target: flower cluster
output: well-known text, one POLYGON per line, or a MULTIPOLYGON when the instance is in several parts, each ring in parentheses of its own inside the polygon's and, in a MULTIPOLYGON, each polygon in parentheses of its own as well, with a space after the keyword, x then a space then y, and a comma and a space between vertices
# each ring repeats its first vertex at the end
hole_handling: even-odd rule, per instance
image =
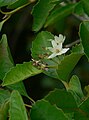
POLYGON ((47 58, 49 59, 53 58, 59 55, 61 55, 65 53, 70 49, 68 48, 62 48, 65 38, 65 36, 64 36, 60 34, 59 33, 59 37, 55 36, 54 35, 54 40, 51 40, 52 47, 50 47, 46 48, 52 52, 52 54, 47 58))

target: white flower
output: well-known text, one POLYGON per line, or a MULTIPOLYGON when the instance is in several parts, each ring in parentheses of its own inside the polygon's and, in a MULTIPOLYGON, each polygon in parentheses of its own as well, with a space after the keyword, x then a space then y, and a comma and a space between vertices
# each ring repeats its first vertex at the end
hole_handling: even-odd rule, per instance
POLYGON ((63 35, 59 34, 59 37, 55 36, 53 41, 52 39, 51 41, 52 47, 48 47, 48 48, 52 53, 48 58, 48 59, 56 57, 56 56, 61 55, 65 53, 70 49, 68 48, 62 48, 62 45, 65 39, 65 35, 63 38, 63 35))
POLYGON ((58 38, 58 36, 54 36, 54 39, 57 44, 63 43, 65 39, 65 38, 66 37, 61 34, 60 33, 58 38))

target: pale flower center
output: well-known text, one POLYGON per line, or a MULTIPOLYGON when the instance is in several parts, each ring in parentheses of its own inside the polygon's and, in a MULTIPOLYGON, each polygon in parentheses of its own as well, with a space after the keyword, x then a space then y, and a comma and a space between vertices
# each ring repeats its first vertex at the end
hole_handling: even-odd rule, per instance
POLYGON ((56 49, 56 53, 59 53, 61 51, 58 49, 56 49))

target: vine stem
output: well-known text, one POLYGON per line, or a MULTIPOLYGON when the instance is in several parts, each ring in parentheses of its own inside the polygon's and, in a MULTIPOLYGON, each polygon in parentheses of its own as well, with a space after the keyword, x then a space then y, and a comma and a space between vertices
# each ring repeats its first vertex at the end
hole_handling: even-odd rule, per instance
POLYGON ((11 17, 11 15, 8 15, 8 16, 6 15, 4 16, 4 18, 3 18, 4 20, 2 21, 3 23, 6 22, 11 17), (4 19, 5 18, 5 19, 4 19))
POLYGON ((32 108, 32 106, 27 104, 23 104, 27 107, 32 108))
POLYGON ((36 102, 31 98, 32 97, 27 96, 28 99, 34 103, 36 102))

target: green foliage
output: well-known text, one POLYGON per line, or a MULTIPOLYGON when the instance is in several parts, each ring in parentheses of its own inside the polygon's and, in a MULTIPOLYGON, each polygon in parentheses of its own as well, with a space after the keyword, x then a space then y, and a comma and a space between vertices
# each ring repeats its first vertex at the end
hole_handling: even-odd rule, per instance
POLYGON ((9 5, 8 8, 13 9, 17 8, 29 2, 29 0, 18 0, 13 4, 9 5))
POLYGON ((3 21, 1 22, 0 23, 0 32, 4 23, 4 21, 3 21))
POLYGON ((11 93, 10 102, 10 108, 9 112, 10 116, 10 120, 28 120, 26 111, 23 100, 22 99, 18 91, 14 91, 11 93))
POLYGON ((6 90, 0 90, 0 107, 10 96, 10 92, 6 90))
MULTIPOLYGON (((53 0, 39 0, 37 4, 34 6, 32 14, 33 14, 34 20, 33 26, 33 30, 37 32, 38 31, 41 29, 44 24, 46 19, 47 19, 48 16, 50 11, 54 8, 56 4, 55 3, 53 0)), ((59 1, 60 3, 60 0, 59 1)))
POLYGON ((45 49, 50 46, 51 46, 50 41, 51 38, 52 40, 54 36, 49 32, 45 31, 42 31, 42 32, 38 34, 35 40, 33 41, 32 46, 32 57, 37 60, 41 59, 39 58, 45 59, 46 55, 44 54, 47 54, 48 50, 45 49))
MULTIPOLYGON (((50 46, 51 46, 50 41, 50 39, 53 39, 53 35, 50 33, 46 31, 42 31, 42 32, 38 34, 35 40, 33 41, 32 46, 32 51, 31 49, 32 53, 32 57, 36 60, 40 60, 41 58, 42 61, 50 66, 56 66, 57 67, 58 66, 56 62, 51 60, 49 60, 47 59, 49 52, 46 48, 50 46)), ((57 78, 58 77, 57 74, 56 69, 50 68, 49 67, 49 71, 46 72, 45 70, 44 73, 52 77, 57 78)))
MULTIPOLYGON (((79 2, 76 0, 0 0, 0 14, 1 12, 0 21, 0 39, 1 37, 0 44, 0 120, 60 120, 89 120, 89 109, 88 111, 89 105, 89 82, 87 82, 84 78, 85 75, 88 81, 89 78, 84 72, 85 68, 89 75, 89 71, 88 64, 84 66, 83 72, 80 68, 84 62, 82 58, 83 54, 89 60, 89 0, 80 0, 79 2), (30 40, 34 39, 32 42, 31 53, 31 60, 25 59, 29 62, 24 62, 21 58, 22 63, 15 61, 14 64, 15 56, 15 52, 17 51, 19 56, 19 50, 14 51, 10 51, 9 45, 13 47, 12 43, 15 43, 14 48, 19 48, 16 46, 20 41, 14 40, 21 37, 19 35, 22 30, 24 25, 24 29, 31 31, 34 30, 32 38, 31 39, 30 33, 27 37, 27 45, 30 37, 30 40), (7 24, 11 26, 11 31, 14 24, 15 23, 17 30, 12 30, 15 32, 10 31, 10 27, 8 30, 9 32, 5 35, 6 30, 2 29, 4 24, 7 21, 7 24), (34 83, 40 91, 35 91, 43 95, 39 97, 39 94, 34 94, 35 92, 34 83), (25 88, 23 80, 25 80, 30 77, 32 79, 34 84, 30 83, 32 81, 25 81, 26 89, 25 88), (31 92, 28 91, 32 91, 30 95, 36 98, 36 102, 30 97, 27 95, 31 92), (29 19, 30 27, 26 21, 29 18, 33 16, 33 20, 29 19), (42 81, 46 79, 45 86, 47 91, 46 92, 42 81), (26 6, 28 5, 28 9, 23 9, 23 11, 18 11, 26 6), (50 80, 51 88, 46 81, 50 80), (14 22, 11 22, 12 18, 16 18, 14 22), (38 81, 33 80, 33 78, 38 79, 38 81), (32 86, 33 90, 29 90, 32 86), (13 41, 10 41, 10 36, 13 41), (14 56, 12 58, 11 52, 14 56), (24 102, 22 96, 20 95, 24 96, 24 102), (7 20, 11 17, 10 21, 7 20), (55 55, 50 58, 51 55, 55 55), (29 17, 27 16, 32 13, 29 17), (66 40, 64 39, 66 35, 66 40), (18 21, 18 24, 15 22, 18 21)), ((22 40, 23 36, 21 38, 21 47, 26 49, 27 47, 22 40)), ((31 42, 30 41, 28 46, 31 46, 31 42)), ((23 55, 23 51, 21 51, 21 55, 23 55)), ((15 57, 19 58, 18 56, 15 57)))
POLYGON ((71 14, 73 12, 76 5, 77 4, 71 4, 61 7, 59 7, 54 10, 52 11, 54 12, 50 12, 52 13, 48 16, 47 21, 45 24, 45 27, 49 26, 51 24, 55 23, 55 22, 60 20, 71 14))
POLYGON ((82 120, 88 120, 89 118, 89 113, 88 109, 89 105, 89 98, 85 100, 79 107, 79 109, 74 115, 75 120, 79 119, 82 120))
MULTIPOLYGON (((5 75, 10 69, 10 68, 14 67, 12 57, 8 46, 7 39, 6 35, 3 35, 0 43, 0 59, 1 57, 0 62, 0 79, 3 80, 3 78, 5 75)), ((27 96, 27 94, 23 83, 21 82, 20 82, 17 84, 6 86, 11 90, 18 90, 22 95, 27 96)))
POLYGON ((30 115, 31 113, 31 120, 56 120, 54 119, 59 120, 69 120, 67 118, 61 109, 59 109, 55 106, 52 106, 51 104, 44 100, 39 100, 41 101, 37 101, 32 107, 30 115), (35 117, 34 115, 35 113, 35 117))
POLYGON ((78 2, 78 3, 75 7, 75 8, 74 12, 79 15, 83 15, 84 13, 84 11, 82 1, 78 2))
POLYGON ((39 70, 33 66, 31 62, 24 62, 26 63, 16 65, 16 66, 11 69, 10 69, 9 73, 8 71, 3 80, 3 81, 2 85, 5 86, 19 82, 27 78, 38 74, 42 72, 43 71, 39 70))
POLYGON ((3 120, 7 120, 8 116, 9 103, 10 102, 6 101, 1 105, 0 110, 0 119, 3 120))
POLYGON ((0 7, 13 4, 14 3, 19 0, 0 0, 0 7))
POLYGON ((7 120, 8 114, 9 105, 8 101, 10 97, 10 92, 6 90, 0 90, 0 119, 3 120, 7 120))
POLYGON ((73 95, 78 105, 79 105, 84 98, 84 96, 83 92, 81 88, 81 85, 79 79, 75 74, 74 77, 73 75, 69 82, 68 86, 67 90, 68 88, 68 92, 69 90, 73 95))
POLYGON ((24 82, 17 82, 19 83, 12 84, 7 86, 7 88, 9 88, 11 90, 18 90, 21 95, 28 97, 25 87, 23 83, 24 82))
POLYGON ((41 59, 44 63, 45 61, 47 65, 48 63, 48 66, 54 66, 57 68, 52 68, 50 67, 48 71, 46 73, 44 70, 44 73, 50 76, 55 78, 59 78, 61 80, 68 81, 69 76, 71 72, 79 60, 83 54, 82 46, 80 45, 81 46, 77 46, 73 49, 77 49, 73 51, 74 52, 69 55, 64 57, 64 60, 62 56, 58 59, 56 56, 56 59, 48 60, 47 58, 49 55, 50 54, 48 50, 47 51, 47 47, 51 47, 50 40, 51 39, 53 38, 53 35, 48 32, 42 31, 44 32, 39 33, 35 40, 33 41, 32 48, 32 57, 37 60, 41 59))
POLYGON ((60 80, 67 81, 68 81, 69 76, 71 72, 74 68, 77 63, 81 57, 82 55, 81 54, 71 53, 71 54, 65 57, 58 66, 58 68, 57 72, 60 80))
POLYGON ((78 95, 81 99, 85 96, 84 95, 82 91, 81 86, 79 79, 75 74, 74 76, 72 76, 71 80, 70 78, 69 86, 69 90, 72 91, 78 95))
POLYGON ((0 79, 2 80, 5 75, 6 72, 10 70, 9 69, 13 67, 13 64, 10 58, 10 54, 7 42, 7 38, 6 35, 3 35, 1 40, 0 43, 0 79))
POLYGON ((51 103, 53 105, 57 104, 55 105, 60 108, 65 112, 74 112, 74 111, 77 107, 76 101, 75 100, 71 93, 64 90, 61 90, 57 89, 53 91, 48 94, 48 95, 44 98, 51 103))
POLYGON ((85 13, 86 12, 89 16, 89 1, 87 0, 82 0, 83 5, 85 13))
POLYGON ((84 50, 85 53, 88 58, 89 58, 89 44, 88 46, 89 42, 89 38, 88 40, 89 36, 89 22, 87 21, 83 21, 85 22, 81 23, 80 28, 80 36, 81 40, 84 50))

